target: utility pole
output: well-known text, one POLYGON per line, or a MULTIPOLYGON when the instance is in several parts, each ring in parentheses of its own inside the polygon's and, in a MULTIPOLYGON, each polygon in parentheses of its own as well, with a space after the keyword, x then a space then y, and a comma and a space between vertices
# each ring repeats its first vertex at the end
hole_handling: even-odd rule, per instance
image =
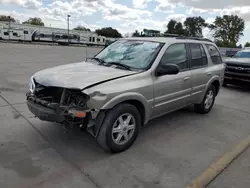
POLYGON ((9 15, 8 17, 9 21, 8 19, 9 23, 9 27, 8 30, 9 40, 10 42, 10 29, 11 17, 9 15))
POLYGON ((70 44, 69 33, 69 18, 72 16, 68 15, 67 16, 68 29, 68 46, 70 44))

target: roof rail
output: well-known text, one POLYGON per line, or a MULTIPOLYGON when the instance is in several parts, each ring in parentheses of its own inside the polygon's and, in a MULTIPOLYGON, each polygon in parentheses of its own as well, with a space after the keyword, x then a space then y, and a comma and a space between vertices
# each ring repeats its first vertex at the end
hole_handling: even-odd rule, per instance
POLYGON ((182 36, 178 36, 180 37, 176 37, 176 39, 188 39, 201 41, 214 42, 211 40, 206 38, 198 37, 192 37, 182 36))
POLYGON ((176 34, 164 33, 163 36, 166 37, 176 37, 176 39, 189 39, 203 41, 212 42, 214 42, 209 39, 200 37, 192 37, 181 35, 176 34))
POLYGON ((181 35, 176 34, 164 33, 163 36, 166 37, 180 37, 181 35))

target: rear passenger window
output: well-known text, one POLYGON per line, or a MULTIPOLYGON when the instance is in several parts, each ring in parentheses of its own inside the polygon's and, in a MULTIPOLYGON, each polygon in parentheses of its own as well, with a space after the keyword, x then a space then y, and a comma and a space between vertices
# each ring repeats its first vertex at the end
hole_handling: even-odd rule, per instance
POLYGON ((174 44, 169 47, 165 52, 161 59, 160 64, 175 64, 179 66, 180 71, 187 70, 188 68, 187 56, 187 52, 185 44, 181 43, 177 43, 179 44, 174 44))
POLYGON ((206 46, 208 50, 213 63, 216 64, 221 64, 222 62, 221 56, 220 56, 219 52, 214 45, 208 44, 206 44, 206 46))
POLYGON ((188 44, 190 45, 191 55, 191 68, 197 68, 202 67, 207 65, 207 59, 204 49, 202 45, 197 43, 190 43, 192 44, 188 44))

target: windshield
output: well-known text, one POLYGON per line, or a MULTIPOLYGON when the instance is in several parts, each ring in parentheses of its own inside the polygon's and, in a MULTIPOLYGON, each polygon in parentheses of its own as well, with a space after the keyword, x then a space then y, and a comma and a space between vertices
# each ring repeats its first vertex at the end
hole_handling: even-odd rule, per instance
POLYGON ((145 41, 129 40, 120 40, 113 43, 106 48, 94 57, 102 60, 106 63, 119 63, 130 67, 136 69, 146 69, 150 67, 152 63, 159 51, 163 45, 162 43, 145 41))
POLYGON ((250 52, 242 51, 240 51, 236 53, 235 56, 235 57, 240 58, 250 58, 250 52))

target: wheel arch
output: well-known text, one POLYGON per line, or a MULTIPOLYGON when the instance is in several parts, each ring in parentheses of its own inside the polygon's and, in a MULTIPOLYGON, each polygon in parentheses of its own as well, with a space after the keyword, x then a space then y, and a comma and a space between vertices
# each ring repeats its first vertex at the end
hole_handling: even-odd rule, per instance
POLYGON ((102 106, 101 110, 106 110, 111 109, 118 105, 122 103, 127 103, 135 106, 140 114, 142 119, 142 125, 144 125, 149 119, 151 112, 153 100, 148 100, 142 95, 138 93, 124 93, 113 98, 104 105, 102 106))
POLYGON ((221 85, 220 81, 220 77, 216 75, 217 76, 213 76, 207 83, 205 87, 203 92, 202 93, 202 94, 199 99, 199 101, 200 103, 203 99, 207 90, 210 86, 211 85, 213 85, 216 89, 216 95, 218 95, 221 85))
POLYGON ((205 96, 205 93, 211 84, 212 85, 216 88, 216 96, 218 94, 221 86, 220 79, 220 77, 216 75, 217 76, 214 76, 210 79, 206 85, 206 86, 204 93, 205 96))
POLYGON ((220 80, 215 79, 217 80, 212 81, 211 85, 213 85, 215 87, 216 91, 216 97, 218 94, 220 89, 220 85, 221 85, 219 81, 220 80))

